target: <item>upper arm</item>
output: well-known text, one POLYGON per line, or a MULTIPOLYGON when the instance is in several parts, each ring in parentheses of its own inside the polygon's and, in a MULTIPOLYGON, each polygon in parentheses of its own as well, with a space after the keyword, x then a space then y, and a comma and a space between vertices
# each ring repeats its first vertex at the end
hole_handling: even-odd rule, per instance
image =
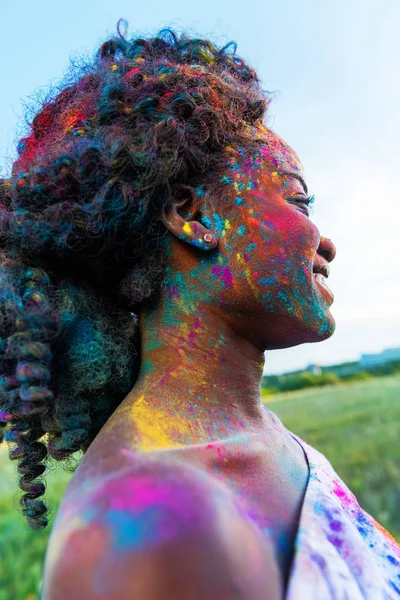
POLYGON ((100 598, 104 600, 216 600, 221 598, 228 600, 275 600, 282 597, 277 566, 270 548, 264 544, 255 525, 239 513, 224 487, 213 481, 210 487, 193 469, 183 466, 169 466, 153 464, 148 468, 119 476, 94 490, 70 512, 69 517, 61 520, 51 538, 46 560, 42 600, 92 600, 100 598))

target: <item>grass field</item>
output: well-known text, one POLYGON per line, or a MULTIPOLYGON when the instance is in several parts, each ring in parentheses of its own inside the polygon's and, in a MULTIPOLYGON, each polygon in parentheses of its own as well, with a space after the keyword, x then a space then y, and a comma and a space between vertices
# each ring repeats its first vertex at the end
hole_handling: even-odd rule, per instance
POLYGON ((281 419, 288 429, 295 433, 326 456, 342 479, 355 494, 361 506, 385 527, 400 543, 400 375, 373 379, 368 381, 287 393, 265 399, 269 406, 281 419))
MULTIPOLYGON (((325 454, 341 477, 357 496, 362 507, 370 513, 400 541, 400 534, 400 418, 400 375, 363 382, 295 392, 266 397, 265 400, 291 431, 325 454)), ((0 475, 1 479, 0 512, 0 600, 39 600, 38 589, 48 532, 31 532, 12 506, 17 503, 15 466, 8 460, 5 449, 0 447, 0 475)), ((47 498, 55 513, 60 498, 71 475, 59 469, 47 476, 48 491, 47 498)))

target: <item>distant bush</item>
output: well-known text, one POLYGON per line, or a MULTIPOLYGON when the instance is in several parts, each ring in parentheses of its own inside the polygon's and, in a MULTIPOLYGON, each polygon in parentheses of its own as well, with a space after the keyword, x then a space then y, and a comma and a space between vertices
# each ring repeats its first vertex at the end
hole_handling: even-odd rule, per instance
POLYGON ((286 391, 299 390, 311 387, 323 386, 336 384, 340 382, 340 378, 336 374, 329 372, 319 374, 315 374, 305 371, 298 374, 288 376, 286 380, 283 380, 280 386, 280 391, 286 391))
POLYGON ((369 380, 373 378, 373 376, 370 372, 364 371, 359 371, 354 373, 346 375, 343 375, 341 379, 346 382, 359 381, 369 380))
POLYGON ((341 379, 338 375, 332 372, 325 372, 315 376, 316 379, 314 385, 318 385, 322 386, 329 385, 334 385, 340 383, 341 379))
POLYGON ((374 376, 382 376, 396 374, 400 369, 400 361, 393 361, 380 365, 372 366, 367 370, 374 376))
POLYGON ((380 365, 372 365, 367 370, 361 367, 361 363, 344 363, 341 365, 334 365, 330 367, 322 367, 320 374, 314 374, 308 371, 301 371, 279 375, 264 376, 262 382, 262 388, 263 394, 268 394, 305 389, 311 387, 334 385, 341 382, 345 383, 349 382, 366 381, 376 377, 400 374, 400 361, 393 361, 380 365))

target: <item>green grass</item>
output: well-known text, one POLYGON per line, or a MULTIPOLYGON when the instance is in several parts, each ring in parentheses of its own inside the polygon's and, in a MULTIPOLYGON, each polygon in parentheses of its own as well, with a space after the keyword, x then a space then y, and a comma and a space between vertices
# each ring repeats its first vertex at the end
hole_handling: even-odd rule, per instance
MULTIPOLYGON (((15 470, 15 466, 8 458, 8 451, 3 444, 0 448, 0 475, 1 479, 0 510, 0 600, 39 600, 38 586, 41 579, 42 566, 50 528, 45 531, 34 531, 30 530, 24 518, 13 508, 18 506, 19 495, 17 491, 17 474, 15 470)), ((59 501, 63 494, 71 475, 58 467, 56 471, 50 473, 45 477, 48 486, 47 501, 53 508, 49 520, 52 524, 59 501)))
MULTIPOLYGON (((265 401, 291 431, 325 454, 341 477, 356 495, 361 505, 396 537, 400 540, 400 432, 400 375, 317 389, 310 389, 265 397, 265 401)), ((0 447, 0 600, 39 600, 38 589, 46 545, 50 528, 44 532, 32 532, 12 506, 18 504, 15 467, 8 459, 5 448, 0 447)), ((47 499, 53 508, 53 517, 70 477, 68 473, 58 469, 47 476, 48 491, 47 499)))
POLYGON ((367 381, 315 389, 310 389, 265 397, 264 401, 279 417, 287 428, 325 455, 339 475, 356 496, 361 506, 385 527, 400 542, 400 375, 388 377, 377 378, 367 381))

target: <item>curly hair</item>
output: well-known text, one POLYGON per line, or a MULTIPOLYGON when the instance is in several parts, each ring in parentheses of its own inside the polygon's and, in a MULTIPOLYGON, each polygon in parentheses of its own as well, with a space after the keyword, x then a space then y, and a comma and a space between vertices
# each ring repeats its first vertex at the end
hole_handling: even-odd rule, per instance
POLYGON ((32 529, 46 528, 49 510, 41 498, 46 490, 42 478, 48 460, 66 461, 76 451, 85 452, 110 415, 132 389, 140 369, 140 340, 137 314, 158 297, 164 280, 163 246, 168 232, 160 219, 161 210, 171 205, 173 198, 190 190, 200 193, 216 191, 229 149, 256 144, 255 126, 262 123, 270 98, 261 88, 256 72, 236 55, 236 44, 232 42, 220 49, 208 40, 191 38, 163 28, 155 37, 126 39, 121 33, 105 42, 90 63, 74 71, 68 85, 53 98, 47 99, 29 125, 29 135, 20 141, 11 177, 0 181, 0 435, 10 446, 9 458, 18 462, 21 509, 32 529))

